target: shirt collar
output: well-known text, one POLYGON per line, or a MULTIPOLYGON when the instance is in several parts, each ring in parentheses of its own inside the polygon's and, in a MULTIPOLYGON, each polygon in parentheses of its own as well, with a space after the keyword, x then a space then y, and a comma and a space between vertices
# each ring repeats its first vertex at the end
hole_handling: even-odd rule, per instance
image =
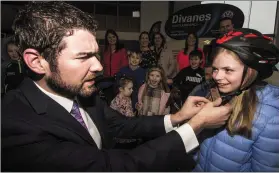
POLYGON ((35 82, 34 82, 35 84, 40 90, 51 98, 63 107, 70 113, 71 110, 73 106, 73 100, 60 96, 53 94, 47 91, 41 87, 35 82))

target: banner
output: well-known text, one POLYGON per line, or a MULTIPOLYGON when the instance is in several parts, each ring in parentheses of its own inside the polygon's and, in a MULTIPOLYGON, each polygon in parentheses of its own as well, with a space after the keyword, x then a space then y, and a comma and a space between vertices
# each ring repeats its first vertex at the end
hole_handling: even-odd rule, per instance
POLYGON ((198 37, 214 37, 219 30, 219 23, 220 19, 225 18, 231 18, 235 28, 242 28, 244 21, 244 15, 242 11, 238 8, 232 5, 226 4, 222 4, 214 3, 212 4, 204 4, 192 6, 183 9, 176 12, 172 15, 168 19, 165 24, 165 31, 168 36, 174 39, 179 40, 183 40, 187 37, 188 33, 193 32, 197 33, 198 37))

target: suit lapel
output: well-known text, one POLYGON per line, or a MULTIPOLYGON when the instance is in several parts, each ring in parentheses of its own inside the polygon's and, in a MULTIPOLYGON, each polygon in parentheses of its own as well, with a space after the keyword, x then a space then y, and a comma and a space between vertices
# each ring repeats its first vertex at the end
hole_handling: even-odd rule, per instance
POLYGON ((78 135, 85 140, 90 143, 96 145, 89 132, 68 112, 64 108, 54 101, 49 101, 46 112, 46 115, 44 116, 47 116, 53 120, 56 124, 78 135))
POLYGON ((55 124, 65 129, 66 129, 79 136, 83 139, 91 144, 93 144, 97 147, 96 143, 94 141, 87 130, 63 107, 55 101, 41 91, 34 83, 31 79, 27 78, 21 83, 20 89, 34 110, 39 116, 43 116, 48 119, 51 120, 55 124))
POLYGON ((92 97, 86 99, 82 98, 79 98, 79 100, 81 103, 83 107, 89 115, 97 128, 101 137, 102 143, 102 147, 105 148, 109 147, 109 141, 108 141, 106 136, 107 136, 106 130, 107 130, 104 123, 105 120, 101 118, 104 117, 102 108, 100 108, 96 102, 96 96, 92 96, 92 97))

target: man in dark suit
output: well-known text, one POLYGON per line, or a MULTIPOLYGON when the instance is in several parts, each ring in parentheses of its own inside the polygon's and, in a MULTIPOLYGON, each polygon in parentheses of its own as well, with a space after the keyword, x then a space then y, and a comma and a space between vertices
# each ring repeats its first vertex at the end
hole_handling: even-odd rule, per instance
POLYGON ((221 100, 211 103, 203 97, 190 97, 184 104, 181 110, 174 115, 127 118, 111 109, 94 94, 95 89, 94 85, 96 73, 102 70, 102 66, 96 56, 98 49, 98 45, 96 41, 96 21, 90 16, 72 6, 62 2, 52 2, 32 2, 20 11, 14 22, 13 28, 25 62, 29 69, 30 78, 25 79, 18 89, 7 93, 2 103, 2 171, 151 171, 174 170, 182 165, 190 164, 191 157, 188 153, 199 145, 196 136, 203 128, 216 127, 224 124, 231 110, 231 106, 220 106, 221 100), (111 137, 140 137, 157 138, 129 151, 111 149, 111 137), (178 128, 173 128, 186 120, 190 120, 178 128))

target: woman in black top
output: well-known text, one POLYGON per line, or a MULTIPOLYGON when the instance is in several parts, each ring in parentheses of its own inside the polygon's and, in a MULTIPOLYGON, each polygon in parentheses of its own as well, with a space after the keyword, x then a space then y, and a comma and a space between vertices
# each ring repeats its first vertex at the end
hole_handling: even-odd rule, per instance
POLYGON ((158 62, 155 51, 151 49, 150 50, 149 43, 150 43, 149 36, 148 32, 144 31, 140 34, 139 38, 140 50, 140 51, 142 55, 142 61, 140 65, 143 68, 147 69, 152 67, 157 66, 158 62))

